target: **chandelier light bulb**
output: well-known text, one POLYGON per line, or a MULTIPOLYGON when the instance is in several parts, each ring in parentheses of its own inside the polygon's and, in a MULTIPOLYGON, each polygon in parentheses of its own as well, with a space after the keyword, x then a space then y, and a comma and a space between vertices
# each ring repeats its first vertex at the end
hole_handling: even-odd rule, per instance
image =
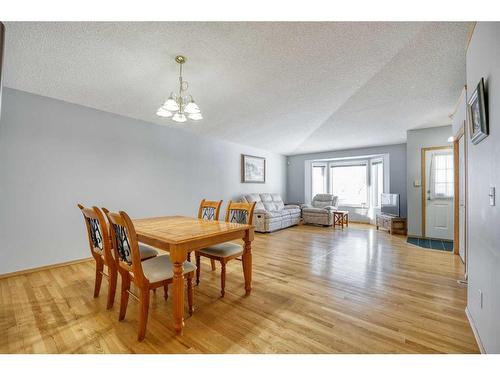
POLYGON ((202 120, 203 118, 202 114, 200 113, 196 113, 192 114, 189 114, 188 117, 189 119, 197 121, 198 120, 202 120))
POLYGON ((185 110, 186 113, 191 114, 200 113, 200 110, 196 103, 194 101, 192 97, 191 98, 188 104, 186 105, 185 110))
POLYGON ((164 108, 165 107, 160 107, 156 113, 157 116, 162 117, 169 118, 167 117, 172 117, 173 113, 169 111, 164 108))
POLYGON ((164 104, 164 106, 163 106, 167 111, 171 111, 172 112, 177 111, 180 109, 178 104, 174 99, 172 93, 170 96, 164 104))
POLYGON ((177 122, 182 123, 187 121, 187 119, 184 113, 181 113, 179 112, 175 114, 174 115, 172 118, 173 121, 177 122))

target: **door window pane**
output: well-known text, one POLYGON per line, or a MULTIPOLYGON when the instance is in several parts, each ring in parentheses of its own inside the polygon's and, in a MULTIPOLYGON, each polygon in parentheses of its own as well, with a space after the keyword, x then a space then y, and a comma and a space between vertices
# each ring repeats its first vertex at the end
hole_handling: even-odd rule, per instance
POLYGON ((452 198, 454 193, 454 186, 453 163, 453 156, 451 152, 446 153, 437 153, 432 155, 431 164, 431 199, 442 198, 452 198))

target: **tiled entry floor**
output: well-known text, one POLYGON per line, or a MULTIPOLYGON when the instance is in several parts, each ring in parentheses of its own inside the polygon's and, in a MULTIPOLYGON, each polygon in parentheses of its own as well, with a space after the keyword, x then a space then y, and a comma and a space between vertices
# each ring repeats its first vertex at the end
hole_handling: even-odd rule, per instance
POLYGON ((428 248, 436 250, 449 251, 453 251, 453 241, 443 240, 426 239, 413 237, 408 237, 407 240, 408 243, 425 248, 428 248))

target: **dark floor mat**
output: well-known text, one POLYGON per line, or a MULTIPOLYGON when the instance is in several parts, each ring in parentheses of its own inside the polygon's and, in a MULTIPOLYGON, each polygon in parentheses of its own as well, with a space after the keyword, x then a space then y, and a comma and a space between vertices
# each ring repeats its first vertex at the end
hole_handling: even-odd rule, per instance
POLYGON ((413 237, 408 237, 407 240, 408 243, 421 247, 426 248, 435 249, 433 250, 449 251, 449 252, 453 251, 453 241, 441 240, 429 239, 413 237))

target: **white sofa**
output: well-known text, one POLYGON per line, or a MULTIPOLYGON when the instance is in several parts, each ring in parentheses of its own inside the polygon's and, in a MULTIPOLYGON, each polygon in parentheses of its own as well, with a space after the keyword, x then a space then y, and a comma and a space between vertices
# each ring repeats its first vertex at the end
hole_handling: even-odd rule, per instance
POLYGON ((301 208, 296 205, 285 205, 280 195, 276 194, 262 193, 264 194, 247 194, 242 197, 242 202, 256 202, 254 213, 253 223, 257 232, 271 232, 299 224, 301 216, 301 208))
POLYGON ((311 205, 301 205, 303 219, 305 224, 329 225, 333 225, 333 212, 338 210, 338 197, 330 194, 318 194, 314 196, 311 205))

